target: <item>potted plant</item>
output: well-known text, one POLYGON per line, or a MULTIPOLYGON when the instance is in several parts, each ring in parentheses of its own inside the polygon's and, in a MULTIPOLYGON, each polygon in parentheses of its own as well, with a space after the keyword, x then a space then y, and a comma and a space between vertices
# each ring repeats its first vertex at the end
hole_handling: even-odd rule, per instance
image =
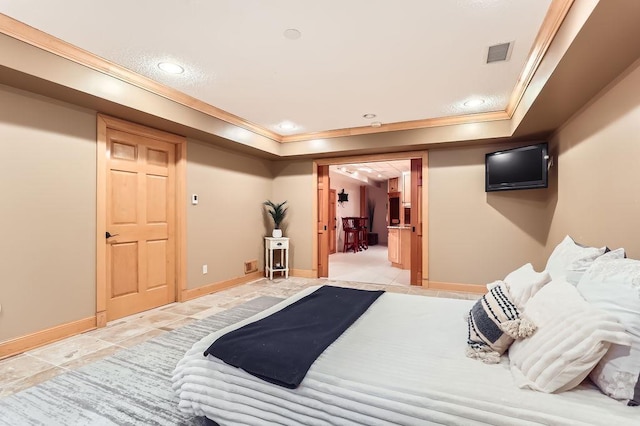
POLYGON ((278 238, 282 237, 282 230, 280 229, 280 225, 286 215, 288 208, 283 206, 287 203, 286 199, 284 202, 277 204, 267 199, 263 204, 268 207, 268 213, 272 218, 274 222, 274 228, 272 234, 273 238, 278 238))

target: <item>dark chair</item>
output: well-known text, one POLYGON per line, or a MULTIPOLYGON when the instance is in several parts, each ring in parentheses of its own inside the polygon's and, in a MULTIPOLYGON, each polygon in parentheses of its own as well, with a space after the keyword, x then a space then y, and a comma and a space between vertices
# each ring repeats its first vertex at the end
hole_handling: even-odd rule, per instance
POLYGON ((343 252, 346 252, 353 248, 354 253, 360 250, 360 243, 359 238, 360 232, 357 226, 356 219, 352 217, 343 217, 342 222, 344 234, 344 239, 343 252))
POLYGON ((359 248, 363 250, 368 249, 368 229, 367 225, 368 217, 360 217, 356 219, 358 232, 359 232, 358 238, 359 240, 359 248))

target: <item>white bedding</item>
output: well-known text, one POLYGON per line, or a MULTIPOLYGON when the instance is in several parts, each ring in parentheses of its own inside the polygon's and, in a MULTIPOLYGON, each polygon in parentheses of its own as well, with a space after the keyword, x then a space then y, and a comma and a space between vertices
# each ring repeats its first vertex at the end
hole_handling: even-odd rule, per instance
POLYGON ((385 293, 339 338, 316 360, 298 389, 288 389, 267 383, 211 356, 203 357, 203 352, 216 338, 229 331, 273 313, 316 289, 312 287, 253 317, 208 336, 195 344, 178 364, 174 373, 174 389, 180 397, 180 410, 199 416, 206 416, 222 425, 250 425, 275 424, 298 425, 387 425, 464 424, 519 425, 538 424, 561 425, 640 425, 640 407, 629 407, 603 395, 592 385, 584 383, 572 391, 552 395, 516 388, 505 356, 501 364, 489 365, 465 357, 467 330, 463 316, 473 306, 471 301, 385 293))

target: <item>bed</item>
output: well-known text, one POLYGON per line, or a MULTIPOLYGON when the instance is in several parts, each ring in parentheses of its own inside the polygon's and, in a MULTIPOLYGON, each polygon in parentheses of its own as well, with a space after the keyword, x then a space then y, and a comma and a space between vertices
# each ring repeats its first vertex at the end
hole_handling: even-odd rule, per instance
POLYGON ((311 287, 252 317, 207 336, 192 346, 175 368, 173 386, 180 400, 178 409, 196 416, 204 416, 222 425, 396 425, 455 424, 527 425, 538 424, 561 425, 640 425, 640 407, 630 407, 605 395, 587 379, 571 391, 551 394, 518 388, 515 384, 505 355, 498 364, 488 365, 465 356, 467 328, 464 318, 473 305, 473 301, 388 293, 382 295, 330 346, 317 359, 298 388, 288 389, 268 383, 210 356, 204 357, 203 352, 222 335, 272 314, 313 292, 318 287, 311 287))

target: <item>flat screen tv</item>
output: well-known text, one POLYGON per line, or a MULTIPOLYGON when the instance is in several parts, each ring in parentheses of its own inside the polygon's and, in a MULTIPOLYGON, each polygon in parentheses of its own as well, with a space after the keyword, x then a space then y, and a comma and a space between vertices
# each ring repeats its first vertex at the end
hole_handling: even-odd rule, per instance
POLYGON ((544 188, 548 188, 548 143, 540 143, 532 145, 489 153, 485 155, 485 192, 509 190, 544 188))

